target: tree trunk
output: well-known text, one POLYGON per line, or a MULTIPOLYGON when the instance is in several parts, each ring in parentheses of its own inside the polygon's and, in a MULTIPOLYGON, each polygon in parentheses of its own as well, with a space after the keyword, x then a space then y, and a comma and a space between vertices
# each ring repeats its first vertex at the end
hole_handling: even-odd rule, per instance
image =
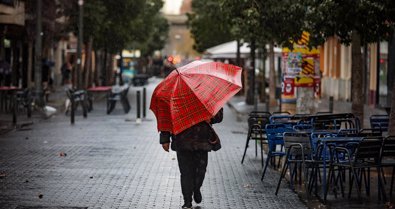
POLYGON ((269 73, 269 81, 270 79, 269 86, 269 106, 275 106, 277 105, 276 98, 276 83, 275 66, 274 47, 274 43, 271 43, 269 46, 269 68, 270 66, 269 73))
POLYGON ((365 95, 364 90, 362 85, 363 81, 363 73, 361 47, 361 41, 360 36, 357 31, 354 30, 352 33, 352 76, 351 80, 352 102, 352 113, 357 117, 358 117, 361 123, 361 128, 363 127, 364 121, 364 105, 365 95))
MULTIPOLYGON (((390 135, 394 136, 395 134, 395 94, 392 94, 391 108, 390 113, 389 122, 389 126, 388 135, 390 135)), ((395 90, 395 85, 393 85, 392 90, 393 93, 395 90)), ((394 76, 393 79, 395 79, 394 76)))
MULTIPOLYGON (((118 76, 120 86, 121 85, 123 85, 122 72, 123 74, 123 59, 124 61, 123 56, 122 50, 120 50, 120 54, 119 67, 119 72, 117 76, 118 76)), ((142 59, 144 59, 143 57, 142 59)))
POLYGON ((5 27, 7 26, 3 25, 0 25, 0 60, 5 60, 5 48, 4 44, 5 34, 5 27))
POLYGON ((34 42, 30 41, 28 43, 28 61, 27 67, 28 65, 27 74, 27 87, 30 89, 33 85, 32 81, 33 75, 32 77, 33 65, 33 43, 34 42))
POLYGON ((251 43, 250 51, 251 63, 248 68, 248 84, 247 89, 248 87, 246 99, 246 104, 251 105, 255 104, 254 103, 255 91, 255 40, 252 40, 251 43))
POLYGON ((387 106, 391 106, 389 105, 393 104, 393 95, 394 95, 393 91, 389 91, 393 88, 395 80, 395 32, 394 34, 393 32, 392 37, 389 41, 388 46, 388 64, 387 83, 387 87, 388 91, 387 96, 387 106))
POLYGON ((262 51, 260 58, 262 59, 262 63, 261 70, 262 68, 261 74, 262 72, 261 79, 261 86, 260 97, 260 101, 265 103, 266 101, 267 103, 266 92, 266 84, 267 86, 266 79, 266 48, 264 47, 261 49, 262 51))
POLYGON ((12 70, 12 77, 11 81, 12 85, 17 86, 18 86, 19 82, 20 75, 19 70, 20 66, 19 61, 20 57, 19 53, 20 51, 18 48, 19 44, 17 40, 12 40, 11 44, 12 58, 11 62, 12 70))
POLYGON ((84 64, 85 71, 84 69, 85 74, 84 79, 85 77, 84 85, 82 85, 86 88, 90 87, 91 85, 90 80, 92 68, 91 70, 91 60, 92 50, 93 38, 94 37, 90 36, 88 42, 87 46, 86 44, 85 57, 85 66, 84 64))
POLYGON ((34 77, 35 89, 34 93, 35 97, 35 103, 39 108, 44 107, 45 103, 44 104, 44 99, 42 81, 42 38, 41 34, 42 30, 42 0, 37 0, 36 21, 36 26, 35 47, 35 64, 34 77))
POLYGON ((103 69, 102 73, 103 79, 105 82, 106 87, 108 84, 109 86, 109 82, 107 70, 107 48, 105 48, 103 54, 102 52, 103 66, 102 65, 103 69))
POLYGON ((114 75, 112 69, 113 62, 112 61, 111 54, 107 53, 106 54, 105 56, 107 61, 106 60, 106 64, 105 68, 106 67, 107 83, 110 85, 114 85, 114 75))
POLYGON ((237 49, 236 53, 237 51, 236 56, 236 64, 237 66, 241 66, 241 64, 240 59, 241 61, 240 56, 240 41, 238 38, 237 43, 237 47, 236 51, 237 49))
POLYGON ((96 61, 95 67, 94 80, 96 84, 97 85, 104 86, 105 84, 103 80, 102 79, 103 75, 102 66, 102 51, 100 50, 95 51, 95 58, 96 56, 95 63, 96 61))
POLYGON ((388 69, 387 86, 388 90, 392 89, 392 91, 386 91, 388 92, 387 99, 387 104, 391 109, 389 115, 389 127, 388 134, 391 135, 395 135, 395 84, 394 86, 395 78, 395 33, 393 33, 388 45, 388 69))

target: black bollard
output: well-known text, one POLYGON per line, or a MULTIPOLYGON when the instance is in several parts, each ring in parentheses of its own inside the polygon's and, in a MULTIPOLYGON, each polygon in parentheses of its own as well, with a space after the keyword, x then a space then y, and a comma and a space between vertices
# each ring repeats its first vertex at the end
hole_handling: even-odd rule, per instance
POLYGON ((333 99, 334 100, 333 96, 330 96, 329 99, 329 112, 332 113, 333 113, 333 101, 334 103, 333 99))
POLYGON ((74 124, 75 120, 75 114, 74 105, 75 107, 74 102, 75 104, 74 97, 74 93, 72 92, 70 92, 71 96, 70 97, 70 104, 71 102, 70 106, 71 104, 70 110, 70 114, 71 124, 74 124))
POLYGON ((143 113, 143 118, 147 117, 146 116, 146 89, 144 86, 143 91, 143 99, 142 97, 143 101, 142 107, 143 113))
POLYGON ((140 91, 137 91, 136 97, 137 95, 136 101, 137 105, 136 103, 137 115, 137 117, 136 122, 139 123, 141 122, 140 106, 141 103, 140 102, 140 91))

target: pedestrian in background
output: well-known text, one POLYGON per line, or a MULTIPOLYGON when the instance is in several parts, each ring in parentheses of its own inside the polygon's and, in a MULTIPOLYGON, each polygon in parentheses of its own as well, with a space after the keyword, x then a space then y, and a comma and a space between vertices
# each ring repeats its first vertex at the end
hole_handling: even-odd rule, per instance
POLYGON ((219 112, 209 121, 203 121, 191 127, 176 135, 172 135, 170 132, 164 131, 160 132, 160 143, 165 151, 169 151, 171 137, 171 149, 177 152, 177 157, 179 168, 181 175, 181 187, 184 200, 184 204, 182 208, 192 208, 192 195, 195 203, 200 203, 202 200, 202 195, 200 189, 204 181, 208 159, 208 152, 212 150, 217 151, 220 147, 219 140, 217 135, 211 125, 222 121, 223 117, 223 109, 221 108, 219 112))
POLYGON ((71 88, 71 75, 72 67, 69 61, 67 61, 62 65, 61 69, 62 77, 62 85, 66 87, 64 88, 71 88))

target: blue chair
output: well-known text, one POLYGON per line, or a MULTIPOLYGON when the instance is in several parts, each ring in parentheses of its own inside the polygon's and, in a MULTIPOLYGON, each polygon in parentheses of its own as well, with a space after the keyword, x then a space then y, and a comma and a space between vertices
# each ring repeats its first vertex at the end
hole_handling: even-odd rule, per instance
MULTIPOLYGON (((343 182, 345 181, 342 172, 349 169, 349 192, 348 196, 350 199, 353 183, 355 181, 358 194, 359 198, 361 194, 361 187, 364 182, 365 184, 367 196, 370 194, 370 168, 377 168, 378 195, 379 201, 383 195, 385 201, 386 197, 385 192, 383 186, 381 170, 381 150, 383 142, 381 137, 366 137, 356 145, 356 149, 353 151, 345 147, 336 147, 333 162, 330 167, 328 178, 328 182, 332 179, 334 179, 334 185, 340 182, 341 191, 343 197, 344 195, 343 182), (338 174, 335 176, 335 170, 338 170, 338 174), (338 156, 345 156, 341 158, 338 156)), ((329 187, 329 184, 326 189, 324 198, 326 199, 329 187)))
MULTIPOLYGON (((286 155, 286 154, 283 148, 284 146, 283 133, 287 131, 293 131, 293 129, 287 129, 285 124, 267 124, 265 127, 268 144, 268 152, 266 161, 261 180, 262 181, 265 175, 266 171, 266 170, 271 159, 275 159, 275 157, 279 157, 279 162, 281 158, 282 157, 286 155)), ((273 161, 274 166, 275 168, 275 164, 273 161)))
POLYGON ((371 116, 370 117, 370 124, 372 129, 377 129, 381 131, 382 132, 386 132, 388 131, 389 121, 389 115, 373 115, 371 116))
POLYGON ((298 125, 294 125, 293 128, 296 132, 311 132, 313 131, 313 127, 309 124, 296 124, 298 125))

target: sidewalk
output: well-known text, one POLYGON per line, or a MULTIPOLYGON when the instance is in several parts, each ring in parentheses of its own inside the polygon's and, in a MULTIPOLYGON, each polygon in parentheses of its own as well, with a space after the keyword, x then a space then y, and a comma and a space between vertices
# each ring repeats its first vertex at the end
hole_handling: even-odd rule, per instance
MULTIPOLYGON (((349 199, 341 197, 335 198, 333 194, 328 196, 328 203, 324 205, 315 197, 307 197, 303 188, 299 188, 296 184, 296 189, 301 199, 306 203, 308 208, 329 208, 333 209, 354 208, 368 208, 372 209, 387 208, 392 208, 394 203, 388 202, 385 204, 381 202, 376 199, 377 193, 377 189, 373 185, 377 185, 377 182, 373 182, 372 185, 371 198, 364 196, 360 199, 353 198, 349 199)), ((246 105, 244 96, 235 96, 228 102, 228 106, 235 112, 237 116, 237 120, 245 123, 246 125, 248 118, 248 114, 252 111, 254 111, 254 105, 246 105)), ((387 114, 385 110, 381 109, 375 108, 365 105, 364 109, 365 113, 364 118, 364 123, 365 127, 370 128, 369 119, 370 115, 379 114, 387 114)), ((342 113, 351 112, 351 102, 335 101, 333 105, 334 106, 333 113, 342 113)), ((322 99, 318 103, 316 107, 316 112, 327 112, 329 109, 329 100, 322 99)), ((257 110, 262 111, 267 111, 266 104, 260 103, 257 106, 257 110)), ((278 107, 270 107, 269 112, 278 111, 278 107)), ((385 170, 389 173, 384 175, 391 176, 392 170, 385 170)), ((393 197, 388 196, 390 201, 394 201, 393 197)), ((253 147, 248 149, 254 150, 253 147)), ((279 171, 277 175, 281 175, 279 171)), ((284 186, 287 183, 283 183, 284 186)), ((282 189, 281 187, 280 193, 282 189)), ((259 164, 258 162, 255 163, 259 164)), ((274 172, 273 170, 270 171, 274 172)))
MULTIPOLYGON (((131 87, 128 95, 132 108, 128 114, 124 114, 121 105, 117 104, 114 111, 110 115, 106 114, 106 100, 95 100, 92 111, 85 120, 80 110, 76 112, 75 124, 70 126, 70 118, 60 112, 49 119, 36 122, 25 130, 14 130, 0 136, 0 208, 9 209, 50 208, 90 208, 100 209, 117 208, 170 208, 180 208, 182 201, 178 166, 175 152, 165 153, 158 142, 159 135, 156 130, 156 119, 152 112, 147 109, 147 117, 140 123, 136 123, 136 92, 143 87, 131 87)), ((222 149, 217 152, 210 152, 206 178, 202 189, 203 199, 202 203, 194 207, 202 209, 225 208, 245 209, 258 208, 306 208, 298 196, 284 183, 278 196, 274 195, 279 175, 277 171, 268 170, 264 182, 260 181, 261 172, 260 157, 255 157, 254 146, 249 147, 244 165, 240 163, 244 149, 247 130, 246 121, 237 122, 234 110, 224 107, 224 122, 214 125, 222 142, 222 149)), ((151 94, 159 79, 151 79, 147 88, 147 96, 151 94)), ((146 98, 148 106, 150 98, 146 98)))

